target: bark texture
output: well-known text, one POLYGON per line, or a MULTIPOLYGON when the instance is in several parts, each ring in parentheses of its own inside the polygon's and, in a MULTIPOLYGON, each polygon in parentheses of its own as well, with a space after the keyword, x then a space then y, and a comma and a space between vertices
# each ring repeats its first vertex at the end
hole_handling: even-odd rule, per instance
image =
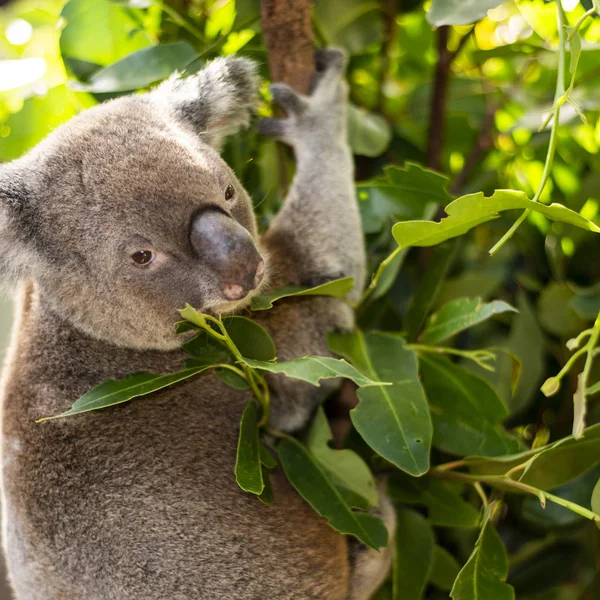
POLYGON ((287 83, 300 93, 308 93, 311 79, 314 68, 313 43, 313 34, 311 16, 312 6, 310 0, 261 0, 261 22, 268 53, 269 67, 272 81, 287 83))

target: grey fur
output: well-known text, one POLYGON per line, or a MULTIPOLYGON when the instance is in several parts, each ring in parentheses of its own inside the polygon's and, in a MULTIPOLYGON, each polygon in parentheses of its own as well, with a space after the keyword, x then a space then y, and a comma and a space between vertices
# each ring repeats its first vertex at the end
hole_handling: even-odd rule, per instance
MULTIPOLYGON (((37 425, 35 419, 61 412, 88 389, 108 379, 143 370, 163 373, 180 369, 182 356, 172 325, 185 301, 207 311, 241 311, 245 303, 224 301, 211 265, 194 254, 189 241, 192 217, 208 207, 224 212, 250 233, 266 261, 270 285, 320 282, 337 276, 355 276, 359 294, 364 280, 364 257, 359 218, 352 187, 352 159, 345 141, 345 101, 341 54, 331 52, 320 62, 323 72, 312 97, 297 99, 285 91, 290 118, 276 126, 298 155, 298 170, 285 206, 266 235, 259 239, 250 200, 233 173, 215 152, 224 137, 246 123, 256 100, 257 77, 251 61, 234 58, 216 60, 196 77, 169 81, 147 95, 122 98, 89 110, 54 132, 27 156, 0 169, 0 275, 10 282, 23 281, 11 352, 4 370, 2 389, 2 480, 4 545, 17 600, 251 600, 263 599, 366 600, 389 562, 389 551, 376 554, 361 547, 349 557, 348 540, 328 527, 291 488, 278 470, 273 479, 275 503, 268 508, 238 488, 233 475, 239 417, 249 394, 231 389, 209 374, 120 407, 37 425), (133 250, 150 245, 158 259, 147 268, 139 269, 128 259, 133 250), (226 186, 234 185, 235 197, 225 201, 226 186)), ((259 317, 275 339, 280 359, 327 352, 325 337, 327 330, 352 327, 352 315, 346 304, 330 298, 305 298, 282 303, 259 317)), ((288 431, 303 426, 322 395, 310 385, 272 377, 274 425, 288 431)), ((383 510, 392 529, 394 518, 383 510)))

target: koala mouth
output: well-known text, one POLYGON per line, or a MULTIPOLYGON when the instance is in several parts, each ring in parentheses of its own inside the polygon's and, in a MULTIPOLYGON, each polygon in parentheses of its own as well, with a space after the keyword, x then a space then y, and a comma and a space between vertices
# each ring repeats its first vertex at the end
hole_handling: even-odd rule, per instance
POLYGON ((265 265, 264 261, 261 257, 255 267, 250 269, 239 283, 225 283, 221 286, 221 290, 225 298, 229 301, 233 302, 243 300, 259 288, 263 280, 265 272, 265 265))

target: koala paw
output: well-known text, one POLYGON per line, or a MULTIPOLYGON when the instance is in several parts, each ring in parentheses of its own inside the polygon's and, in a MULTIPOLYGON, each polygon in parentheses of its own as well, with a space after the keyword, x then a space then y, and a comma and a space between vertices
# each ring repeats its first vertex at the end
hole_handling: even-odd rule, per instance
POLYGON ((259 124, 259 130, 262 134, 293 145, 306 140, 313 144, 316 136, 325 139, 345 140, 346 130, 346 112, 347 86, 344 79, 347 62, 346 54, 341 50, 334 48, 318 50, 315 54, 316 72, 312 83, 310 97, 299 94, 286 84, 274 83, 270 87, 274 102, 286 111, 288 117, 283 119, 271 118, 263 119, 259 124))

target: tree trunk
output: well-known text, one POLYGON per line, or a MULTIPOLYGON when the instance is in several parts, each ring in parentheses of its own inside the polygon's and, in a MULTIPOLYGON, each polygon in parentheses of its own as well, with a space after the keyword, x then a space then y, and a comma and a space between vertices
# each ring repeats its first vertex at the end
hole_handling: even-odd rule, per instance
POLYGON ((314 70, 312 18, 312 6, 310 0, 261 0, 261 21, 268 53, 268 61, 272 81, 286 83, 300 93, 308 93, 312 74, 314 70))

